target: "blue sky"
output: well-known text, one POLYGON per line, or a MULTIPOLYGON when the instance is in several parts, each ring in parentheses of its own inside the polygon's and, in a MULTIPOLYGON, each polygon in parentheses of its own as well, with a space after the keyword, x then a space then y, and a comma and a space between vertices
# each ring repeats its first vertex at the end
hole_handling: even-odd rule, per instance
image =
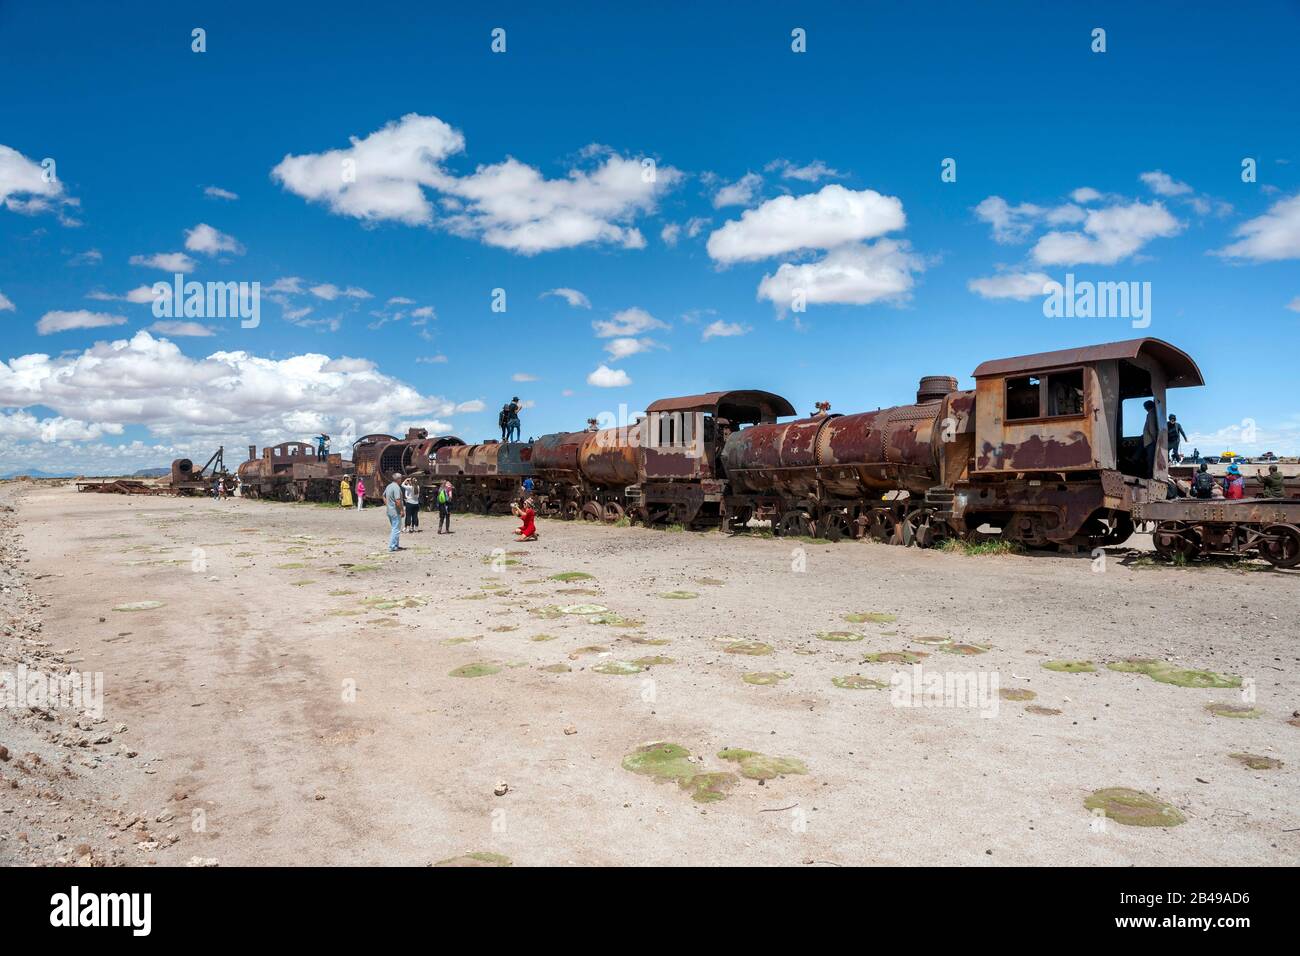
POLYGON ((491 4, 465 14, 421 4, 136 5, 3 3, 0 12, 0 330, 0 469, 128 471, 215 448, 422 424, 472 440, 492 436, 500 403, 520 394, 526 435, 581 427, 588 417, 712 387, 759 387, 785 394, 803 412, 822 399, 843 413, 910 401, 921 374, 968 375, 981 360, 1152 334, 1177 344, 1199 361, 1208 387, 1173 393, 1171 405, 1203 450, 1300 452, 1292 363, 1300 314, 1300 130, 1294 57, 1300 5, 1280 2, 1247 5, 971 3, 561 5, 491 4), (160 327, 142 287, 170 279, 179 260, 188 280, 261 282, 261 324, 203 317, 160 327), (1041 285, 1069 274, 1078 281, 1150 283, 1150 327, 1135 330, 1128 318, 1046 318, 1041 285), (192 52, 193 28, 206 30, 206 52, 192 52), (806 30, 806 53, 791 50, 793 29, 806 30), (493 29, 505 29, 505 53, 491 52, 493 29), (1106 30, 1104 54, 1091 51, 1096 27, 1106 30), (51 157, 57 179, 32 178, 51 157), (1255 182, 1241 180, 1245 158, 1256 162, 1255 182), (956 160, 956 181, 940 177, 946 158, 956 160), (506 312, 492 311, 495 289, 505 290, 506 312))

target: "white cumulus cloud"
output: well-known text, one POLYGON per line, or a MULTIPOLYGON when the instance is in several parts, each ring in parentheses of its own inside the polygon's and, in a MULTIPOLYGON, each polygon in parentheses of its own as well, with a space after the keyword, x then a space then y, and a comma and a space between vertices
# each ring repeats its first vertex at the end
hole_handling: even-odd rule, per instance
POLYGON ((185 249, 211 256, 226 252, 241 256, 244 251, 243 246, 233 237, 220 231, 205 223, 200 223, 186 232, 185 249))
POLYGON ((1150 203, 1134 202, 1127 205, 1118 205, 1088 211, 1081 231, 1050 232, 1039 238, 1032 251, 1033 258, 1042 265, 1113 264, 1134 254, 1153 239, 1174 236, 1182 229, 1182 225, 1159 201, 1150 203))
POLYGON ((127 320, 124 316, 81 310, 72 311, 49 311, 42 316, 36 326, 39 335, 46 335, 69 330, 105 327, 125 324, 127 320))
POLYGON ((1044 286, 1053 281, 1047 274, 1037 272, 1004 271, 993 276, 969 280, 968 287, 971 291, 986 299, 1009 299, 1023 301, 1044 295, 1044 286))
POLYGON ((743 213, 740 219, 728 222, 711 234, 707 242, 708 253, 717 262, 726 264, 744 261, 753 261, 807 249, 830 249, 847 243, 876 237, 904 228, 906 221, 901 201, 869 189, 854 191, 832 183, 817 192, 798 197, 780 196, 743 213))
POLYGON ((173 273, 189 273, 196 267, 196 261, 182 252, 173 252, 169 253, 157 253, 150 255, 133 255, 128 262, 132 265, 151 268, 173 273))
POLYGON ((625 371, 618 369, 612 369, 602 364, 587 376, 587 383, 592 386, 606 388, 630 386, 632 381, 625 371))
POLYGON ((1294 259, 1300 258, 1300 192, 1296 195, 1276 202, 1262 215, 1244 222, 1233 231, 1238 240, 1216 251, 1217 255, 1229 258, 1238 258, 1261 262, 1294 259))
POLYGON ((701 338, 704 342, 715 337, 732 337, 746 335, 752 329, 739 323, 716 320, 704 328, 701 338))
POLYGON ((758 298, 770 300, 782 314, 800 297, 808 304, 869 304, 879 301, 903 301, 914 286, 914 273, 925 268, 922 260, 912 252, 907 241, 882 239, 873 244, 851 244, 833 249, 821 260, 799 264, 783 263, 774 274, 764 276, 758 287, 758 298))

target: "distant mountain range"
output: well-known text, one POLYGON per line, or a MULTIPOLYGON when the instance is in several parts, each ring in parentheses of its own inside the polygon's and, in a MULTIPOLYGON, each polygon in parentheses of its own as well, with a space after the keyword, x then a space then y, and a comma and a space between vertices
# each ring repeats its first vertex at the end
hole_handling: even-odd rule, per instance
POLYGON ((129 476, 100 474, 100 475, 65 472, 52 473, 36 469, 0 473, 0 480, 8 480, 20 477, 29 477, 35 479, 68 479, 81 477, 94 478, 110 477, 114 478, 119 477, 148 478, 165 476, 171 473, 169 468, 158 467, 138 470, 129 476))

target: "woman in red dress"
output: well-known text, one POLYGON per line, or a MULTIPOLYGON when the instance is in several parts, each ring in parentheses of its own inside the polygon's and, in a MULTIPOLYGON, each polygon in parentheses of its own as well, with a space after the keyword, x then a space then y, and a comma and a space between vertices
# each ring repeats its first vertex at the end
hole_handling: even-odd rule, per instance
POLYGON ((521 524, 516 533, 519 541, 536 541, 538 537, 535 524, 535 512, 533 500, 529 498, 523 502, 522 506, 516 505, 513 510, 521 520, 521 524))

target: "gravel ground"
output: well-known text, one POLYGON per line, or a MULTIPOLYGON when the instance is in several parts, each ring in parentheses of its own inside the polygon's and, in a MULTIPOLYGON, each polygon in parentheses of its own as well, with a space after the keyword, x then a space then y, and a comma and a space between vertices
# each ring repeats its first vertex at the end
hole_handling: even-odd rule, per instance
POLYGON ((455 535, 407 534, 405 552, 386 554, 383 511, 190 498, 81 495, 61 483, 0 483, 0 543, 0 671, 102 674, 103 708, 9 706, 0 715, 0 864, 169 865, 487 862, 509 859, 518 865, 639 864, 1295 865, 1300 854, 1299 573, 1214 567, 1164 568, 1125 548, 1090 557, 954 554, 849 542, 837 544, 542 522, 539 543, 514 544, 512 519, 455 516, 455 535), (1187 821, 1177 826, 1125 827, 1084 807, 1089 794, 1106 787, 1133 787, 1173 806, 1187 821), (1103 666, 1135 656, 1242 678, 1243 688, 1184 687, 1103 666), (939 697, 901 707, 892 676, 909 683, 938 675, 981 691, 972 701, 939 697), (649 765, 692 780, 690 788, 625 769, 624 759, 648 742, 672 742, 691 754, 649 765), (797 760, 762 782, 764 761, 722 759, 724 747, 797 760), (920 676, 906 663, 864 662, 867 653, 918 654, 920 676), (1056 660, 1096 662, 1094 672, 1064 673, 1042 666, 1056 660), (1214 716, 1213 703, 1255 708, 1252 718, 1214 716), (1252 770, 1232 753, 1269 758, 1282 766, 1252 770))

